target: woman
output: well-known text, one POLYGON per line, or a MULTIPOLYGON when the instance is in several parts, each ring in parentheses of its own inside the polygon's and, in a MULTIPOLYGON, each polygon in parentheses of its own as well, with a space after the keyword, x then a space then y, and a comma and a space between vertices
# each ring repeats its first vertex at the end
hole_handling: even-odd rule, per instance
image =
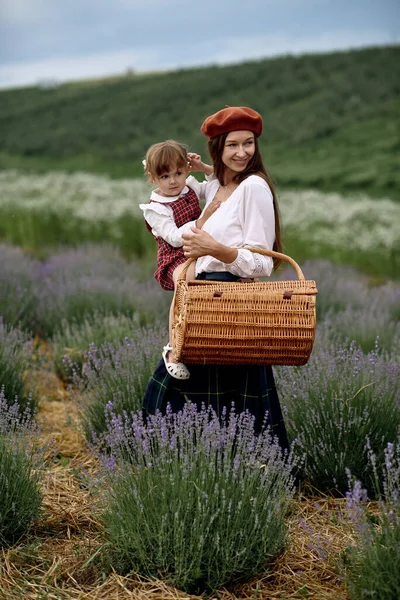
MULTIPOLYGON (((246 246, 254 246, 281 251, 278 207, 272 184, 264 166, 258 145, 258 138, 262 131, 262 117, 255 111, 246 107, 227 107, 206 118, 200 130, 209 138, 208 147, 213 163, 215 180, 209 184, 206 206, 213 200, 219 202, 220 206, 201 229, 193 228, 183 236, 183 249, 185 258, 196 258, 196 278, 229 281, 270 275, 277 262, 270 258, 247 250, 246 246)), ((164 410, 169 403, 173 411, 179 411, 187 401, 213 406, 219 415, 224 406, 229 408, 234 402, 236 413, 248 409, 254 416, 256 430, 260 430, 267 414, 267 420, 283 448, 288 447, 286 431, 276 390, 271 366, 226 365, 191 365, 191 378, 184 381, 172 380, 161 361, 147 386, 143 408, 152 414, 156 409, 164 410)))

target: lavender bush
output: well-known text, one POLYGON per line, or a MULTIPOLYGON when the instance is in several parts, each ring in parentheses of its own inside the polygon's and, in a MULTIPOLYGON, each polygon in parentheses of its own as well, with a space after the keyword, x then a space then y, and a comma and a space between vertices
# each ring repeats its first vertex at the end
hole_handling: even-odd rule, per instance
POLYGON ((378 477, 376 458, 372 453, 370 457, 370 462, 375 473, 377 489, 379 493, 378 510, 371 514, 367 500, 367 494, 360 481, 355 481, 347 495, 347 512, 354 521, 358 534, 357 545, 350 548, 347 555, 346 566, 346 580, 350 597, 355 600, 366 600, 372 598, 376 598, 380 600, 392 600, 400 598, 400 447, 400 437, 398 437, 395 444, 389 443, 385 450, 382 468, 382 474, 378 477))
POLYGON ((6 545, 14 543, 29 530, 33 520, 39 515, 42 497, 39 486, 41 469, 43 462, 43 453, 37 450, 37 440, 38 430, 32 419, 33 415, 28 407, 22 414, 17 399, 13 405, 7 401, 4 392, 0 390, 0 545, 6 545))
POLYGON ((53 343, 56 351, 55 364, 56 370, 59 376, 67 379, 71 377, 74 369, 80 373, 87 354, 89 346, 93 345, 97 348, 106 342, 117 344, 129 335, 132 330, 137 328, 138 324, 135 320, 123 315, 104 315, 96 312, 84 319, 82 323, 78 323, 74 321, 62 321, 60 328, 53 336, 53 343))
POLYGON ((0 315, 6 323, 31 331, 36 328, 36 303, 34 289, 34 273, 37 268, 38 262, 24 254, 21 249, 0 243, 0 280, 1 284, 0 293, 0 315))
POLYGON ((117 414, 111 402, 107 407, 108 415, 107 445, 113 453, 105 458, 104 471, 100 486, 104 492, 105 508, 102 518, 113 567, 123 573, 133 571, 147 577, 160 577, 188 593, 210 592, 256 574, 275 558, 284 546, 286 537, 285 518, 293 491, 290 462, 283 456, 279 446, 265 429, 258 437, 254 434, 253 419, 248 413, 224 415, 219 419, 211 408, 198 411, 195 405, 188 403, 181 413, 150 416, 146 425, 140 413, 132 414, 130 418, 117 414))
POLYGON ((285 418, 294 453, 305 458, 301 476, 322 490, 335 488, 345 494, 347 487, 346 468, 371 487, 371 475, 367 459, 367 441, 378 459, 382 459, 384 446, 396 437, 400 426, 400 365, 392 360, 377 347, 366 356, 354 342, 349 345, 318 347, 307 365, 301 368, 283 367, 277 369, 277 385, 286 414, 285 418))
POLYGON ((52 336, 58 330, 63 319, 69 321, 73 320, 76 324, 83 323, 84 319, 93 313, 110 314, 123 314, 135 318, 143 325, 152 323, 162 318, 167 319, 169 299, 155 282, 139 282, 140 271, 136 263, 126 263, 118 251, 108 246, 99 246, 87 245, 52 255, 41 267, 39 275, 40 287, 37 291, 38 319, 41 333, 45 336, 52 336))
POLYGON ((156 322, 167 322, 169 303, 172 297, 165 293, 153 279, 143 281, 146 271, 144 267, 133 262, 128 264, 116 248, 108 245, 93 245, 87 244, 74 249, 60 250, 41 262, 28 257, 20 249, 5 245, 0 245, 0 278, 2 286, 0 296, 0 316, 6 322, 39 334, 44 337, 52 337, 59 329, 63 320, 81 323, 95 313, 129 316, 142 325, 152 325, 156 322))
POLYGON ((400 305, 400 286, 389 284, 377 288, 372 288, 365 291, 358 306, 349 304, 344 310, 335 314, 329 312, 319 327, 324 337, 341 344, 346 340, 354 340, 367 353, 373 350, 378 337, 380 348, 394 355, 400 360, 400 319, 397 313, 400 305))
POLYGON ((33 409, 36 405, 36 398, 25 392, 25 372, 30 362, 30 358, 32 351, 32 345, 27 334, 12 326, 4 324, 0 317, 0 389, 3 388, 7 397, 13 402, 15 397, 18 396, 18 401, 22 412, 28 406, 33 409))
POLYGON ((162 347, 168 338, 167 330, 163 328, 155 329, 136 328, 119 344, 106 343, 99 347, 91 344, 88 350, 82 373, 76 370, 73 376, 74 394, 81 408, 83 428, 88 439, 92 437, 93 433, 100 434, 107 430, 105 408, 108 402, 112 401, 115 409, 118 413, 135 411, 141 408, 146 387, 149 379, 158 361, 161 357, 162 347))

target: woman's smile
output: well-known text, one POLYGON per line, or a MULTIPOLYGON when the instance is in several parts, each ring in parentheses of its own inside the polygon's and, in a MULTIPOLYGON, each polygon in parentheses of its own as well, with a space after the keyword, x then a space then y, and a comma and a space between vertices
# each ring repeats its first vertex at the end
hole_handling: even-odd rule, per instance
POLYGON ((254 155, 255 151, 255 137, 253 132, 244 130, 231 132, 227 135, 222 155, 222 161, 227 168, 233 171, 243 171, 247 166, 254 155))

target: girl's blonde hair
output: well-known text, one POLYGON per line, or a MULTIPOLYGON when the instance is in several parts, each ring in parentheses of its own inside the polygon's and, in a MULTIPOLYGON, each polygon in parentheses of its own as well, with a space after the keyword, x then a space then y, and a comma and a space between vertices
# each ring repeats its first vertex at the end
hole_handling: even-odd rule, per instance
POLYGON ((144 170, 147 175, 150 179, 153 177, 160 177, 163 173, 168 172, 176 168, 185 168, 188 164, 187 149, 185 145, 173 140, 169 140, 154 144, 148 149, 145 159, 143 162, 144 170))

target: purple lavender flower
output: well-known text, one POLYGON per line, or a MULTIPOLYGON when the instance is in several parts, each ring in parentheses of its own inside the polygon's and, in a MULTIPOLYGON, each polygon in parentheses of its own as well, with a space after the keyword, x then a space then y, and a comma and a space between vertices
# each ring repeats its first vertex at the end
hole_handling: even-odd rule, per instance
POLYGON ((324 490, 335 488, 344 494, 347 488, 346 467, 371 490, 372 481, 367 459, 370 448, 377 457, 378 462, 382 462, 384 445, 396 437, 400 421, 400 365, 377 347, 367 355, 354 343, 346 345, 317 345, 308 364, 301 368, 283 367, 277 368, 277 386, 286 409, 286 420, 293 447, 297 454, 304 457, 303 477, 310 480, 317 487, 324 490))
POLYGON ((370 510, 371 505, 368 501, 367 493, 360 481, 356 480, 348 472, 350 484, 347 498, 346 515, 353 521, 358 537, 348 553, 350 559, 346 567, 345 575, 351 598, 357 599, 361 597, 377 597, 387 600, 398 597, 400 592, 399 565, 400 513, 400 504, 398 491, 400 484, 400 435, 392 442, 388 442, 385 451, 385 459, 383 463, 378 463, 375 456, 370 452, 369 458, 370 464, 375 477, 375 494, 379 501, 374 504, 374 511, 370 510))
POLYGON ((28 405, 32 410, 36 405, 36 398, 25 389, 25 372, 31 360, 32 344, 28 335, 18 329, 0 322, 0 389, 3 388, 4 395, 13 400, 17 395, 19 399, 19 404, 22 412, 28 405))
POLYGON ((39 429, 32 418, 32 414, 29 408, 22 412, 17 397, 14 404, 6 399, 4 393, 1 389, 0 394, 0 536, 0 545, 15 543, 21 535, 27 532, 33 520, 38 516, 41 502, 41 495, 39 483, 44 461, 44 453, 48 448, 39 447, 38 439, 39 429))
POLYGON ((36 302, 34 290, 34 272, 37 268, 38 262, 24 254, 21 249, 8 245, 0 244, 0 280, 1 284, 0 301, 0 315, 5 323, 33 332, 36 327, 36 302))
POLYGON ((77 371, 73 379, 74 387, 72 391, 82 410, 83 424, 87 436, 90 440, 94 432, 100 434, 106 430, 109 415, 108 408, 111 401, 113 409, 119 414, 128 413, 141 409, 145 390, 149 379, 160 356, 160 349, 167 338, 167 330, 163 327, 158 329, 151 329, 135 328, 131 330, 130 335, 121 342, 114 344, 107 342, 98 348, 93 343, 89 347, 82 372, 77 371))
POLYGON ((44 335, 52 335, 59 327, 62 320, 74 320, 77 324, 82 322, 86 316, 93 314, 125 314, 135 319, 138 326, 151 322, 158 322, 164 316, 167 320, 168 302, 166 296, 155 282, 145 283, 138 282, 138 270, 135 263, 127 263, 116 251, 109 247, 87 245, 75 250, 67 250, 51 256, 39 269, 37 273, 38 284, 36 291, 40 329, 44 335))

